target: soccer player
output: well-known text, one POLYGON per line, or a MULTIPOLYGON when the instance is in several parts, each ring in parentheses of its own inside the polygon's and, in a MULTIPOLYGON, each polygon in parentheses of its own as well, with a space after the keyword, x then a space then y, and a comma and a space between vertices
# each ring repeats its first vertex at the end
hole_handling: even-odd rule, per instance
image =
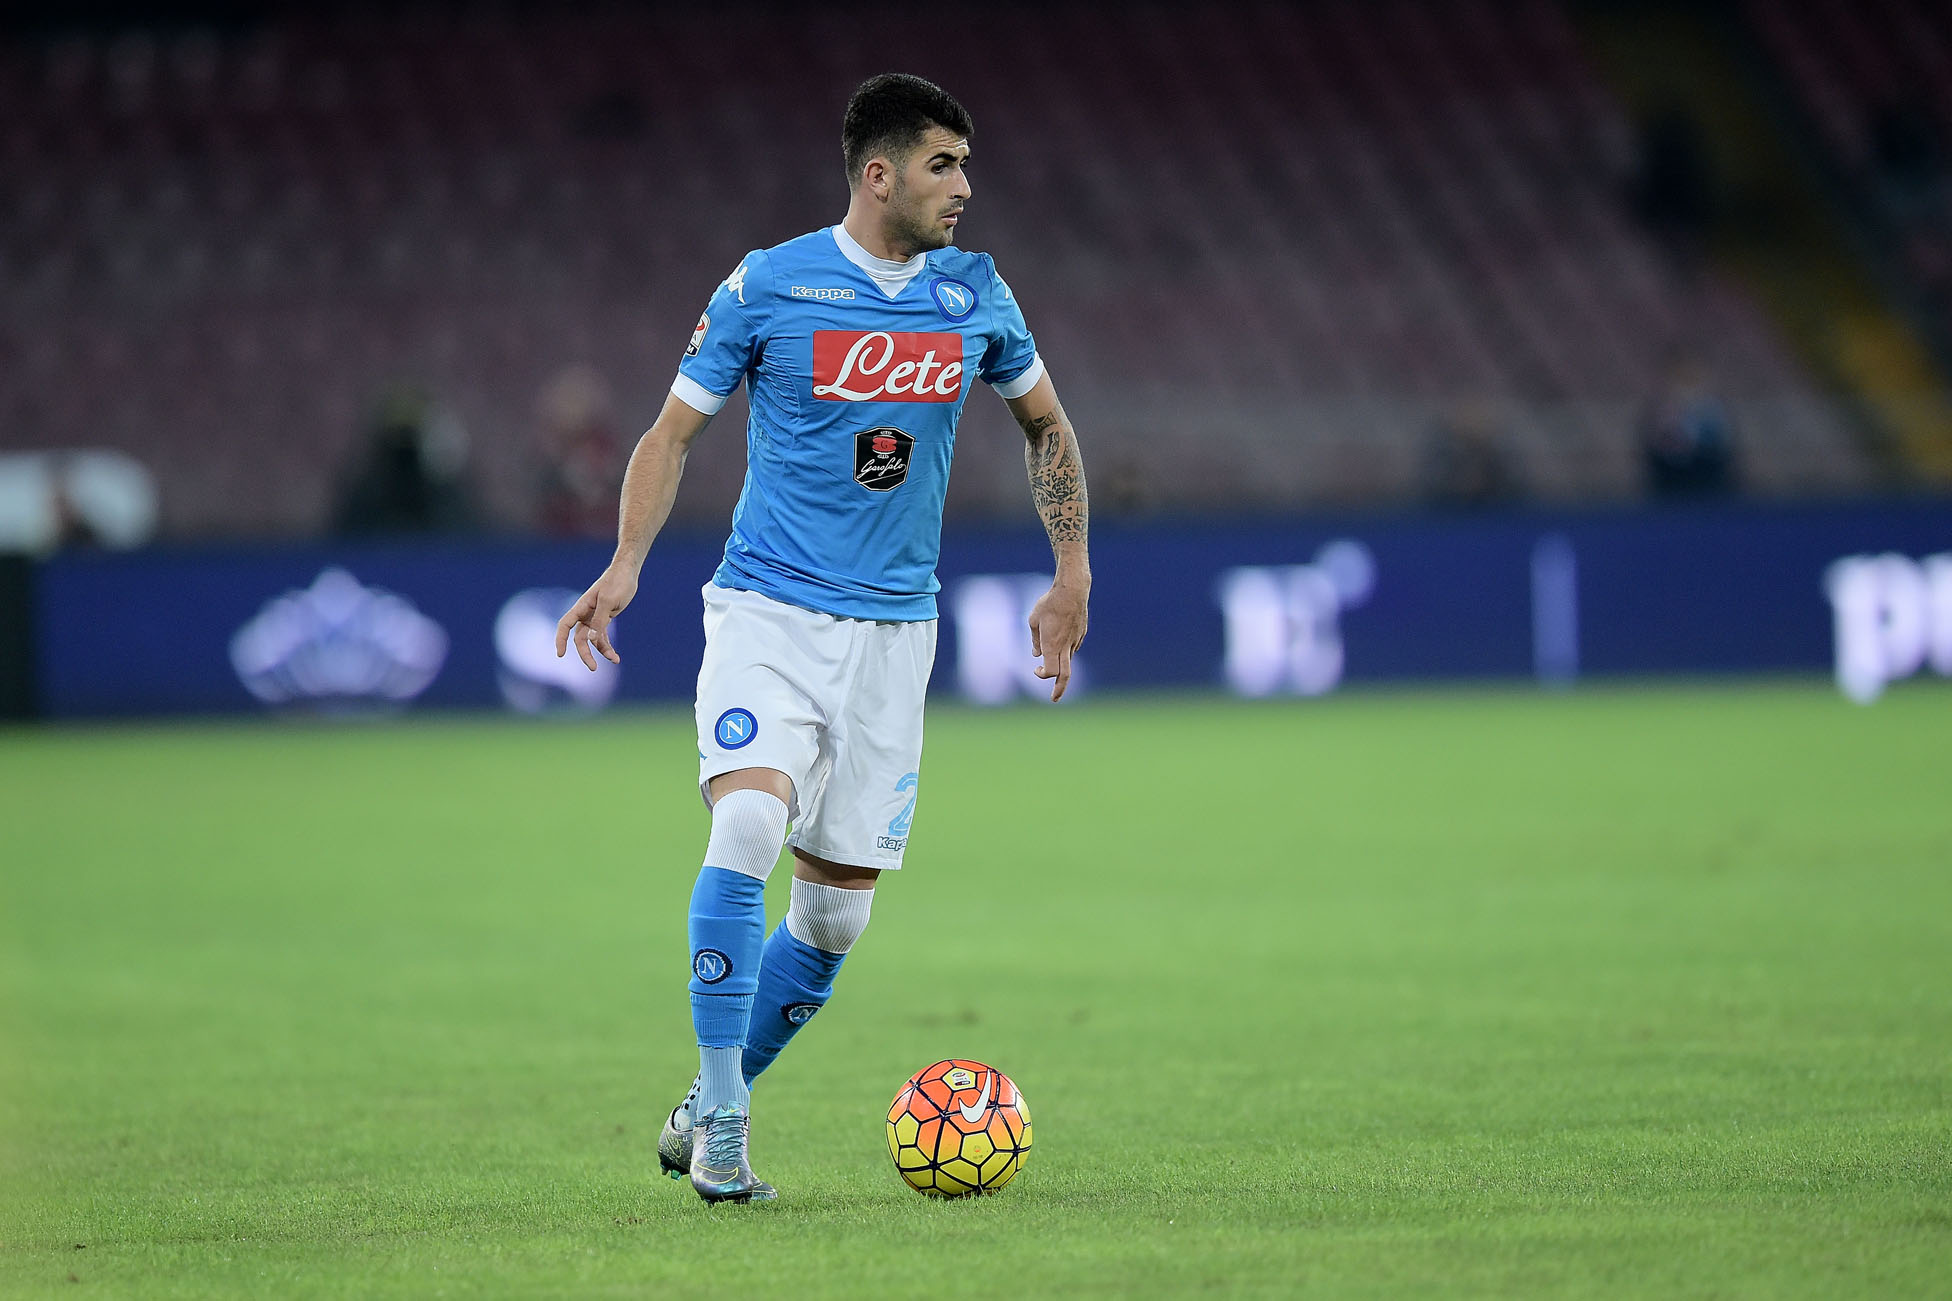
POLYGON ((745 256, 712 296, 691 337, 668 400, 628 461, 615 558, 559 624, 556 649, 620 662, 607 629, 634 596, 645 554, 670 511, 688 447, 742 381, 749 385, 748 468, 722 563, 703 591, 706 643, 696 701, 701 790, 713 822, 689 908, 690 992, 701 1070, 660 1136, 660 1164, 710 1202, 772 1199, 776 1192, 753 1174, 748 1157, 750 1085, 830 996, 837 971, 867 924, 879 873, 901 868, 917 800, 925 687, 934 661, 941 519, 958 417, 977 378, 1003 397, 1024 432, 1032 496, 1055 551, 1055 581, 1028 618, 1037 673, 1062 697, 1088 620, 1087 492, 1078 444, 1016 301, 987 255, 956 250, 953 238, 969 195, 970 115, 948 93, 918 77, 885 73, 862 84, 845 109, 842 150, 852 198, 842 223, 745 256), (765 936, 763 887, 784 842, 794 850, 791 892, 784 923, 765 936))

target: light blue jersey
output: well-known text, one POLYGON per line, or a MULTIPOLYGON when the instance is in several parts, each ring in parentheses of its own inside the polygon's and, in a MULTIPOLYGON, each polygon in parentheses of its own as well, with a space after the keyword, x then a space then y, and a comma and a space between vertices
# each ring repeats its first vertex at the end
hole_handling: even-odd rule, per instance
POLYGON ((714 414, 744 378, 749 395, 748 468, 716 583, 840 617, 907 622, 935 618, 941 523, 957 424, 974 378, 990 383, 1004 397, 1022 396, 1045 370, 1020 310, 989 256, 944 247, 898 263, 872 257, 836 226, 746 256, 715 292, 690 341, 672 392, 702 413, 714 414))

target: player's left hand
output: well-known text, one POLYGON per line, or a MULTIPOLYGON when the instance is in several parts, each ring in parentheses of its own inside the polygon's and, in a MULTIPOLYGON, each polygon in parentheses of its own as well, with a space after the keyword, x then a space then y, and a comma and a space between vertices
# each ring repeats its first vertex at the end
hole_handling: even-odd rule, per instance
POLYGON ((1054 703, 1063 697, 1071 676, 1072 658, 1084 638, 1088 621, 1089 582, 1078 583, 1061 576, 1034 606, 1028 620, 1033 654, 1043 661, 1034 671, 1039 679, 1055 679, 1051 698, 1054 703))

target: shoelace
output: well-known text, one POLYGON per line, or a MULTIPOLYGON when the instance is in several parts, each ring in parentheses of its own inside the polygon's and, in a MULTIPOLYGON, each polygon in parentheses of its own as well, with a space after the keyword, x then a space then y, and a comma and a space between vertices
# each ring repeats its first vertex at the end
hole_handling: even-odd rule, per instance
POLYGON ((727 1113, 714 1113, 706 1118, 705 1160, 707 1164, 716 1169, 736 1168, 742 1161, 745 1154, 749 1130, 749 1117, 735 1112, 727 1113))

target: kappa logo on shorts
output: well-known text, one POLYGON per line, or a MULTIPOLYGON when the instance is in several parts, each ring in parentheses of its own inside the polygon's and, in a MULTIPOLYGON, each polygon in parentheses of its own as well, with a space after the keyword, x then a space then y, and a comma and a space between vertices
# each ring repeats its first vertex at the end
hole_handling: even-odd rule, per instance
POLYGON ((710 948, 700 950, 695 954, 692 966, 693 973, 700 982, 711 985, 721 982, 732 973, 732 962, 723 952, 710 948))
POLYGON ((891 427, 881 427, 861 432, 856 437, 854 477, 863 487, 876 492, 890 492, 905 481, 912 458, 913 437, 901 430, 891 427))
POLYGON ((805 1024, 820 1008, 820 1004, 805 1002, 786 1005, 782 1009, 782 1013, 787 1021, 796 1026, 805 1024))
POLYGON ((751 712, 741 707, 734 707, 721 714, 715 724, 714 735, 721 748, 729 750, 739 749, 750 743, 757 735, 757 722, 751 712))

